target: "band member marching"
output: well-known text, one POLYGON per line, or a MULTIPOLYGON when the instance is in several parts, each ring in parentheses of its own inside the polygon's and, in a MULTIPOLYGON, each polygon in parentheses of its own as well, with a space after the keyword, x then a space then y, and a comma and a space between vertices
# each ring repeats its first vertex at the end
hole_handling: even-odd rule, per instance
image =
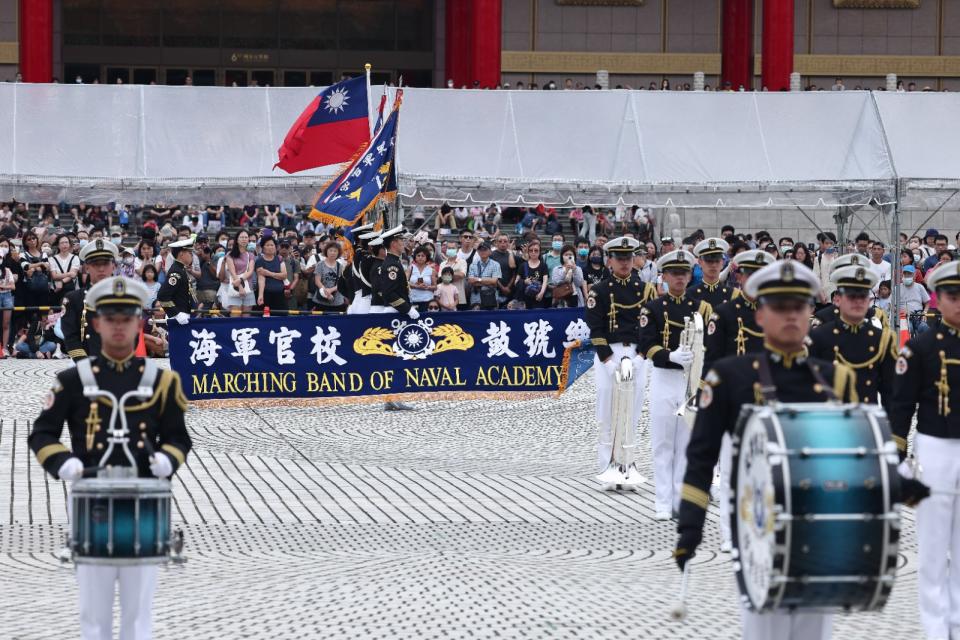
MULTIPOLYGON (((830 276, 839 269, 851 266, 855 266, 870 270, 870 260, 861 254, 851 253, 839 257, 830 264, 830 276)), ((836 320, 839 315, 838 301, 840 293, 834 289, 830 303, 815 313, 811 323, 815 327, 828 321, 836 320)), ((884 311, 873 306, 869 306, 867 311, 866 318, 873 323, 875 327, 880 328, 887 324, 888 320, 884 311)))
POLYGON ((714 307, 734 299, 740 295, 740 291, 734 287, 721 283, 720 276, 724 266, 724 255, 730 250, 727 242, 719 238, 707 238, 696 245, 693 250, 703 273, 701 282, 688 288, 687 293, 688 297, 694 300, 702 300, 714 307))
MULTIPOLYGON (((763 250, 750 250, 738 254, 734 260, 741 295, 714 308, 707 325, 704 340, 705 353, 703 370, 709 371, 714 361, 727 357, 763 351, 763 334, 755 318, 757 303, 743 289, 752 274, 764 267, 775 262, 775 258, 763 250)), ((728 554, 732 547, 729 519, 729 491, 731 447, 729 435, 724 433, 719 462, 719 491, 721 551, 728 554)))
POLYGON ((187 269, 192 263, 193 257, 193 239, 187 239, 169 244, 174 260, 168 272, 166 280, 159 290, 157 296, 157 300, 167 316, 183 326, 189 322, 191 312, 196 304, 196 295, 195 286, 187 269))
POLYGON ((883 326, 878 327, 866 317, 870 304, 871 291, 880 278, 868 268, 852 265, 833 270, 830 278, 839 293, 836 318, 821 325, 811 331, 809 351, 812 356, 846 365, 856 371, 858 396, 861 402, 874 404, 881 403, 888 412, 892 398, 895 374, 894 370, 898 352, 897 336, 889 327, 883 326))
POLYGON ((685 318, 699 312, 706 323, 711 311, 709 303, 691 300, 686 294, 694 261, 693 255, 686 251, 678 250, 667 253, 656 262, 668 290, 665 295, 644 305, 639 320, 640 329, 639 350, 653 364, 650 383, 650 399, 651 444, 653 448, 655 492, 655 518, 662 521, 670 519, 679 499, 684 467, 684 454, 690 431, 683 418, 675 414, 685 401, 685 370, 693 363, 694 355, 690 349, 680 347, 680 336, 685 326, 685 318))
MULTIPOLYGON (((111 277, 97 283, 87 293, 87 303, 97 311, 92 323, 102 342, 102 351, 59 374, 27 441, 42 467, 54 477, 72 483, 81 478, 86 467, 98 465, 107 445, 110 408, 103 400, 90 401, 84 391, 104 389, 118 396, 152 382, 153 396, 143 402, 123 407, 132 433, 130 450, 137 465, 136 476, 168 478, 183 464, 192 444, 185 425, 184 414, 187 406, 178 375, 170 370, 160 370, 151 362, 134 356, 134 341, 140 329, 142 310, 150 295, 143 283, 120 277, 111 277), (71 449, 60 443, 64 422, 68 425, 71 449)), ((157 572, 156 564, 124 565, 78 564, 76 568, 79 591, 81 638, 98 640, 111 637, 115 583, 119 582, 121 618, 120 639, 138 639, 151 638, 151 607, 157 572)), ((124 452, 118 446, 105 464, 120 466, 128 465, 124 452)))
MULTIPOLYGON (((87 291, 78 289, 65 294, 63 301, 63 311, 61 326, 64 338, 64 347, 68 356, 75 361, 97 354, 100 350, 100 337, 92 328, 92 310, 85 305, 84 301, 87 291)), ((89 279, 91 286, 113 275, 119 253, 117 247, 111 242, 98 238, 81 248, 79 256, 89 279)))
MULTIPOLYGON (((648 294, 648 287, 632 267, 633 256, 640 243, 633 238, 621 237, 607 242, 603 247, 609 258, 610 277, 599 282, 591 288, 586 301, 586 319, 591 331, 591 342, 596 347, 595 364, 597 390, 596 415, 599 427, 597 458, 599 470, 604 473, 617 458, 614 446, 616 427, 630 430, 619 442, 636 443, 636 429, 644 398, 644 361, 638 352, 639 319, 641 308, 648 294), (632 374, 632 414, 620 425, 613 425, 614 390, 617 384, 616 373, 623 359, 630 359, 632 374)), ((622 470, 613 469, 608 480, 603 483, 602 489, 609 490, 622 486, 632 486, 643 481, 636 469, 628 467, 622 470)))
POLYGON ((901 456, 906 455, 907 439, 915 412, 917 417, 917 431, 913 445, 915 475, 933 491, 933 495, 917 507, 916 516, 919 550, 918 582, 920 621, 928 640, 960 637, 960 498, 957 494, 960 489, 960 260, 943 264, 928 273, 926 285, 937 294, 937 306, 942 315, 940 327, 916 336, 905 345, 896 364, 897 377, 890 409, 891 425, 901 456))
MULTIPOLYGON (((804 346, 815 296, 819 288, 817 278, 812 270, 795 261, 783 261, 764 267, 749 277, 744 289, 745 296, 757 301, 756 319, 764 334, 764 346, 761 352, 723 358, 715 361, 705 378, 693 432, 686 454, 687 459, 678 524, 679 540, 674 555, 681 571, 700 543, 709 499, 708 492, 724 434, 732 432, 743 404, 763 404, 762 387, 772 382, 777 399, 784 402, 821 402, 836 397, 848 402, 857 401, 855 375, 849 367, 809 357, 804 346), (765 383, 760 382, 765 376, 771 379, 765 383)), ((810 640, 829 637, 832 616, 818 613, 754 613, 744 608, 741 617, 744 640, 810 640)))

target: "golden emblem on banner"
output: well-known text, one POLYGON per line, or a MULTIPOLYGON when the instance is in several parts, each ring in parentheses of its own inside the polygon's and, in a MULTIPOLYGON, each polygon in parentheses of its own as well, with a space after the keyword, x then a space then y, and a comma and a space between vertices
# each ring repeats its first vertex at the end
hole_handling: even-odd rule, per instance
POLYGON ((354 343, 354 351, 360 355, 380 355, 401 357, 406 360, 416 360, 423 359, 433 354, 451 350, 468 350, 474 346, 474 338, 463 330, 459 325, 445 324, 434 327, 433 318, 426 318, 413 322, 398 319, 391 322, 391 329, 380 327, 370 327, 354 343))

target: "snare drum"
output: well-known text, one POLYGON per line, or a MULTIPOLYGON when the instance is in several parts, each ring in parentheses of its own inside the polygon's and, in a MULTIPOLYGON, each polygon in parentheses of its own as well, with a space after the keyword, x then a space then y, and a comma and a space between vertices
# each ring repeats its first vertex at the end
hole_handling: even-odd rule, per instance
POLYGON ((78 480, 73 486, 71 495, 72 509, 71 546, 76 563, 121 565, 161 563, 167 561, 170 548, 171 486, 168 480, 149 478, 91 478, 78 480))
POLYGON ((898 459, 884 412, 877 406, 812 403, 743 407, 733 439, 731 487, 731 527, 734 545, 733 558, 742 600, 754 612, 782 609, 867 611, 880 609, 886 603, 895 578, 900 524, 899 479, 896 469, 898 459))

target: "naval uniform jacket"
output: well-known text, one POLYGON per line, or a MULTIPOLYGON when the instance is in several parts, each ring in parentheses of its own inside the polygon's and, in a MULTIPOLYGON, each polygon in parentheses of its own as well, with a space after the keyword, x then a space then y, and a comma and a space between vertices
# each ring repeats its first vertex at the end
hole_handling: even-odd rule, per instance
POLYGON ((76 361, 85 358, 89 355, 99 353, 101 348, 100 335, 93 330, 91 320, 95 312, 85 306, 86 290, 78 290, 67 293, 63 299, 63 313, 61 319, 61 327, 64 337, 64 349, 69 357, 76 361))
POLYGON ((611 344, 620 343, 637 345, 640 327, 639 320, 642 305, 657 296, 656 287, 641 280, 635 269, 625 280, 612 276, 597 283, 590 289, 586 302, 586 321, 591 331, 591 343, 595 346, 597 355, 601 362, 606 361, 612 354, 611 344))
POLYGON ((739 289, 725 285, 720 282, 711 285, 702 280, 699 284, 689 286, 686 291, 686 296, 694 300, 705 301, 715 308, 722 304, 738 298, 742 293, 739 289))
POLYGON ((182 263, 175 260, 167 274, 166 280, 160 288, 157 297, 158 302, 165 312, 167 317, 171 318, 180 313, 190 314, 196 302, 195 290, 190 277, 182 263))
POLYGON ((379 294, 380 305, 392 307, 401 314, 407 314, 411 307, 409 300, 409 286, 403 265, 398 256, 388 253, 382 262, 377 268, 377 275, 373 290, 379 294))
POLYGON ((852 325, 838 318, 813 329, 809 335, 810 344, 808 348, 811 356, 850 366, 857 374, 857 391, 861 403, 876 404, 880 402, 888 413, 892 399, 895 374, 895 364, 899 350, 897 336, 889 328, 882 325, 878 319, 864 320, 858 325, 852 325))
POLYGON ((831 385, 835 396, 845 402, 857 402, 856 375, 850 368, 827 361, 809 357, 805 351, 795 354, 788 354, 766 347, 760 352, 725 358, 716 361, 706 377, 700 394, 699 407, 686 454, 687 466, 682 487, 678 529, 681 533, 687 529, 701 531, 709 501, 709 490, 720 451, 723 433, 733 434, 743 404, 764 404, 760 387, 759 358, 767 360, 777 400, 785 403, 808 402, 824 402, 830 399, 829 393, 816 378, 813 369, 818 372, 822 380, 831 385))
MULTIPOLYGON (((811 321, 811 326, 816 327, 828 322, 839 319, 839 309, 831 303, 815 313, 811 321)), ((888 325, 888 319, 885 312, 877 307, 871 306, 867 312, 865 318, 872 321, 875 317, 883 325, 888 325)))
POLYGON ((710 317, 705 330, 704 343, 705 349, 703 371, 708 372, 714 362, 724 357, 757 352, 763 350, 763 332, 756 322, 755 315, 757 303, 740 294, 734 299, 713 308, 713 313, 710 317))
MULTIPOLYGON (((29 446, 44 469, 56 478, 60 467, 69 457, 78 457, 87 468, 98 465, 106 448, 112 402, 103 398, 95 400, 83 396, 83 387, 77 367, 73 367, 58 374, 53 387, 46 397, 43 410, 35 422, 28 439, 29 446), (71 443, 70 450, 61 443, 61 434, 66 421, 71 443)), ((163 453, 169 457, 174 471, 183 463, 191 447, 191 440, 185 425, 184 416, 187 406, 178 374, 171 370, 161 370, 156 377, 153 395, 147 400, 132 399, 125 404, 130 441, 129 448, 135 459, 140 477, 151 477, 148 447, 144 446, 143 440, 148 440, 157 454, 163 453)), ((120 362, 102 355, 91 358, 93 373, 99 387, 113 393, 117 398, 137 387, 143 373, 144 359, 131 356, 120 362)), ((128 467, 129 463, 120 445, 115 445, 108 464, 128 467)))
POLYGON ((892 401, 889 412, 894 439, 902 456, 906 453, 907 440, 913 416, 917 412, 917 432, 934 437, 955 439, 960 438, 960 330, 941 319, 941 325, 916 336, 908 342, 901 351, 895 367, 897 376, 892 401))
POLYGON ((675 297, 668 293, 646 304, 641 308, 639 350, 646 358, 651 359, 655 367, 681 370, 683 368, 669 360, 670 352, 678 348, 681 334, 685 326, 685 319, 695 313, 701 313, 705 326, 712 312, 709 303, 692 299, 687 296, 675 297))

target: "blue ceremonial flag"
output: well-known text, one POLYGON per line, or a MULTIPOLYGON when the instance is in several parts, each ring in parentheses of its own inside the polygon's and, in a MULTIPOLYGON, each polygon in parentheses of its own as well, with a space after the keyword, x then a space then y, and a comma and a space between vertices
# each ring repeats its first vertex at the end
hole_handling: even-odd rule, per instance
POLYGON ((336 178, 329 183, 319 195, 309 215, 311 219, 343 227, 352 227, 383 198, 389 201, 396 197, 397 183, 395 172, 395 146, 402 92, 400 92, 389 116, 370 142, 362 147, 356 156, 336 178))

